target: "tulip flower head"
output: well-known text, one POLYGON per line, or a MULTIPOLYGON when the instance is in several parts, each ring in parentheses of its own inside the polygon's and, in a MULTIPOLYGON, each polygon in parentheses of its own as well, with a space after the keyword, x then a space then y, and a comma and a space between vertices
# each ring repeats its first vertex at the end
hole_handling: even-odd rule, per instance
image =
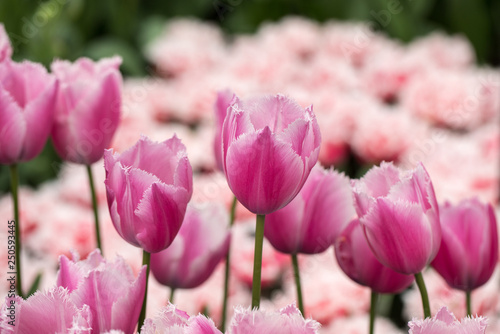
POLYGON ((27 61, 19 63, 8 61, 0 63, 0 164, 13 164, 24 161, 28 161, 36 157, 42 150, 50 133, 52 125, 58 85, 54 77, 48 73, 43 66, 27 61))
POLYGON ((158 334, 162 333, 181 334, 222 334, 215 326, 214 322, 212 320, 201 315, 191 317, 183 311, 179 310, 173 305, 169 303, 166 307, 162 308, 158 315, 154 318, 146 319, 144 326, 141 329, 140 334, 158 334))
POLYGON ((305 109, 289 98, 282 95, 260 97, 243 101, 235 98, 229 106, 222 130, 222 162, 225 175, 229 185, 239 202, 252 212, 261 215, 268 214, 285 206, 298 194, 317 160, 321 141, 319 127, 311 106, 305 109))
POLYGON ((431 180, 425 168, 420 164, 413 170, 402 172, 391 163, 383 163, 378 167, 373 167, 362 179, 353 181, 353 187, 356 210, 369 245, 377 258, 381 263, 402 274, 411 275, 419 273, 433 260, 439 249, 441 241, 441 229, 439 219, 439 210, 431 180))
POLYGON ((465 318, 459 321, 456 318, 446 307, 442 307, 434 317, 425 319, 426 320, 414 319, 408 323, 410 328, 409 334, 482 334, 486 334, 487 323, 486 319, 482 317, 465 318))
POLYGON ((367 242, 358 219, 354 219, 342 232, 335 242, 335 254, 339 265, 346 275, 354 281, 362 285, 369 287, 374 291, 380 293, 398 293, 404 290, 412 284, 414 280, 413 275, 404 275, 394 271, 380 263, 374 255, 367 242))
POLYGON ((266 216, 265 236, 276 249, 284 253, 293 254, 301 253, 310 254, 321 253, 331 246, 344 227, 348 224, 355 214, 352 197, 352 190, 347 177, 332 170, 324 170, 321 166, 316 166, 312 170, 307 180, 298 195, 285 207, 266 216))
POLYGON ((4 25, 0 23, 0 63, 5 61, 10 60, 10 59, 12 55, 12 46, 11 46, 9 38, 5 30, 5 29, 4 25))
POLYGON ((457 205, 453 205, 448 202, 440 207, 440 215, 442 230, 442 242, 438 253, 432 264, 435 269, 446 281, 452 288, 468 291, 475 289, 487 282, 494 272, 498 258, 498 243, 497 222, 491 205, 481 203, 477 198, 463 200, 457 205))
POLYGON ((147 137, 143 137, 132 147, 121 154, 106 150, 104 156, 104 164, 106 172, 106 178, 105 182, 109 209, 113 224, 121 237, 131 244, 150 253, 155 253, 167 248, 172 242, 179 230, 183 221, 187 206, 192 194, 192 169, 188 159, 185 147, 175 135, 170 139, 160 143, 151 141, 147 137))
POLYGON ((52 131, 53 144, 57 152, 62 159, 76 163, 89 165, 101 159, 105 149, 109 147, 113 136, 119 124, 121 103, 121 89, 122 79, 119 70, 121 58, 115 57, 95 62, 82 57, 73 64, 67 61, 56 60, 52 63, 51 68, 61 85, 58 96, 54 124, 52 131))
POLYGON ((235 308, 235 313, 229 327, 228 334, 283 334, 287 333, 302 334, 317 334, 320 327, 319 323, 311 319, 304 319, 302 315, 295 305, 291 304, 278 311, 252 310, 239 307, 235 308))
POLYGON ((182 227, 172 244, 167 249, 151 255, 151 269, 158 282, 175 289, 180 288, 187 289, 197 287, 209 278, 218 264, 227 254, 229 247, 230 241, 229 218, 225 209, 222 205, 218 206, 214 204, 209 207, 197 208, 192 205, 188 206, 182 227))
POLYGON ((146 280, 146 266, 142 267, 137 278, 135 278, 129 265, 120 257, 113 262, 107 262, 97 249, 90 254, 86 260, 79 261, 77 256, 73 261, 64 256, 59 258, 60 266, 57 279, 57 285, 67 289, 69 293, 69 299, 79 308, 89 305, 92 318, 92 333, 99 333, 111 330, 121 330, 127 334, 133 334, 138 320, 142 301, 144 297, 146 280))

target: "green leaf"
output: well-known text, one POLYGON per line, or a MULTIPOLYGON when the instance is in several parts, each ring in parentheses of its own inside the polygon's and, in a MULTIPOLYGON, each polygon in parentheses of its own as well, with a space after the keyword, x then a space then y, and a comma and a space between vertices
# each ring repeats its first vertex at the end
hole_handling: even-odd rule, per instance
POLYGON ((37 291, 40 284, 43 273, 41 272, 39 272, 36 277, 30 288, 28 292, 24 297, 27 298, 32 295, 37 291))

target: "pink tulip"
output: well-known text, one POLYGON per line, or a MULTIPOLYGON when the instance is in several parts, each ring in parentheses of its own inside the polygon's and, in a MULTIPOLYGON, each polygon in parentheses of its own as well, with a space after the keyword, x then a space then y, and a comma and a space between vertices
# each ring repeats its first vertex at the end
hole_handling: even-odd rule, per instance
POLYGON ((318 166, 313 169, 299 194, 285 207, 266 216, 265 235, 272 245, 279 251, 290 254, 304 253, 309 254, 321 253, 331 246, 342 230, 356 214, 353 205, 351 186, 347 177, 333 170, 326 170, 318 166))
POLYGON ((214 141, 214 153, 217 166, 221 172, 223 169, 223 163, 222 161, 223 157, 222 136, 222 131, 223 125, 228 109, 235 97, 235 94, 228 90, 218 92, 216 101, 214 106, 215 114, 215 129, 216 131, 214 141))
POLYGON ((178 288, 187 289, 196 287, 206 281, 213 272, 218 264, 226 255, 229 249, 230 239, 229 220, 225 207, 212 205, 203 209, 197 209, 193 206, 188 206, 184 220, 178 235, 168 248, 151 256, 151 269, 158 282, 174 289, 178 288))
POLYGON ((81 58, 73 64, 67 61, 56 60, 52 63, 51 68, 61 84, 57 102, 54 125, 52 131, 52 139, 57 153, 65 160, 77 163, 89 165, 101 159, 105 149, 109 147, 113 136, 118 126, 120 118, 122 78, 118 69, 122 60, 118 57, 104 59, 96 63, 86 58, 81 58))
POLYGON ((5 61, 10 60, 10 59, 12 55, 12 46, 11 46, 9 38, 5 30, 5 29, 4 25, 0 23, 0 63, 5 61))
POLYGON ((252 212, 263 215, 273 212, 285 206, 297 195, 307 178, 318 157, 321 138, 318 124, 312 110, 312 106, 304 109, 291 99, 282 95, 266 96, 244 101, 235 98, 228 109, 222 131, 223 153, 223 168, 229 185, 239 202, 252 212))
POLYGON ((367 242, 358 219, 354 219, 342 232, 335 242, 335 254, 339 265, 346 275, 354 281, 362 285, 369 287, 374 291, 380 293, 398 293, 404 290, 412 284, 414 280, 414 276, 400 274, 381 264, 374 255, 367 242))
POLYGON ((113 262, 107 262, 97 249, 90 254, 86 260, 79 261, 75 260, 72 261, 62 255, 59 260, 60 264, 57 280, 57 285, 67 289, 69 293, 69 299, 79 308, 89 305, 92 316, 92 333, 99 333, 111 330, 121 330, 126 334, 133 334, 138 320, 145 291, 146 277, 146 266, 143 266, 136 279, 133 274, 131 269, 124 259, 119 257, 113 262))
POLYGON ((291 304, 278 311, 251 310, 238 307, 235 310, 235 314, 230 324, 228 334, 280 334, 284 333, 303 334, 317 334, 320 326, 319 323, 311 319, 304 319, 295 305, 291 304))
POLYGON ((48 138, 53 122, 53 112, 58 88, 58 84, 52 76, 48 74, 43 66, 26 61, 19 63, 8 61, 0 63, 0 164, 12 164, 33 159, 41 152, 48 138))
POLYGON ((2 334, 29 334, 33 333, 42 334, 67 333, 78 334, 92 334, 91 322, 92 316, 88 305, 76 306, 70 298, 68 290, 62 287, 55 287, 45 292, 37 292, 24 301, 21 297, 9 298, 6 299, 1 311, 0 328, 2 334), (13 305, 16 310, 12 313, 13 305))
POLYGON ((152 319, 146 319, 145 323, 140 332, 142 334, 170 333, 175 334, 222 334, 215 326, 212 320, 200 315, 191 317, 186 313, 175 308, 175 306, 170 303, 160 311, 159 315, 152 319))
POLYGON ((155 253, 167 248, 172 242, 179 230, 183 221, 187 205, 192 195, 192 169, 188 159, 185 147, 175 135, 172 138, 161 143, 153 142, 146 137, 142 137, 135 145, 121 154, 106 150, 104 156, 104 164, 106 172, 106 178, 105 182, 109 209, 114 226, 121 237, 131 244, 141 248, 150 253, 155 253))
POLYGON ((440 249, 432 265, 451 287, 466 291, 471 291, 486 283, 492 275, 498 260, 498 236, 496 219, 491 205, 481 203, 477 198, 464 200, 455 206, 447 202, 440 209, 440 215, 442 230, 442 240, 440 249))
POLYGON ((421 163, 414 170, 404 172, 399 170, 391 163, 383 163, 378 167, 374 167, 361 179, 353 182, 355 207, 368 242, 378 260, 383 264, 400 273, 409 275, 420 273, 435 257, 439 249, 441 241, 441 229, 439 219, 439 211, 430 177, 421 163))
POLYGON ((482 317, 465 318, 459 321, 456 318, 446 307, 442 307, 434 317, 425 319, 426 320, 414 319, 408 323, 410 328, 409 334, 482 334, 486 333, 487 323, 486 319, 482 317))

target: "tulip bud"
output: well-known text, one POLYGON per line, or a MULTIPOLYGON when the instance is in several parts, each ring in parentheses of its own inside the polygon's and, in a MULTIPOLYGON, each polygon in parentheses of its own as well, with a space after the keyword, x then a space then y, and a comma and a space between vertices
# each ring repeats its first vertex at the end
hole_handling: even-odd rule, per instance
POLYGON ((121 63, 119 56, 95 62, 83 57, 72 64, 67 61, 56 60, 52 63, 51 68, 61 85, 58 97, 52 136, 54 147, 61 158, 76 163, 89 165, 101 159, 105 149, 109 147, 113 136, 118 126, 120 118, 122 77, 118 69, 121 63))
POLYGON ((106 178, 105 182, 109 209, 113 224, 121 237, 131 244, 150 253, 155 253, 167 248, 172 242, 179 230, 183 221, 187 205, 192 195, 192 169, 188 159, 185 147, 174 134, 174 137, 161 143, 153 142, 146 137, 142 137, 135 145, 121 154, 106 150, 104 156, 104 165, 106 172, 106 178))
POLYGON ((431 264, 452 288, 468 291, 475 289, 486 283, 493 274, 498 258, 498 236, 496 219, 491 205, 482 203, 474 198, 461 201, 457 206, 447 203, 440 207, 440 216, 442 231, 442 241, 438 254, 431 264))
POLYGON ((383 163, 378 167, 374 167, 361 179, 353 182, 353 187, 356 211, 370 247, 379 261, 397 272, 408 275, 420 273, 435 257, 439 249, 441 241, 441 228, 439 220, 439 211, 432 183, 428 174, 421 163, 413 170, 404 172, 399 170, 391 163, 383 163))
POLYGON ((312 106, 304 109, 294 101, 282 95, 266 96, 244 101, 235 98, 230 105, 222 129, 222 162, 225 175, 229 185, 239 202, 252 212, 261 215, 268 214, 285 206, 297 195, 307 178, 318 157, 321 138, 318 124, 312 110, 312 106))
POLYGON ((27 61, 20 63, 6 61, 0 63, 0 164, 12 164, 33 159, 41 152, 48 138, 53 122, 54 108, 58 86, 57 82, 41 65, 27 61))
POLYGON ((197 287, 207 280, 213 272, 218 264, 227 254, 230 242, 229 218, 224 207, 215 205, 201 209, 189 205, 183 223, 178 235, 168 249, 151 255, 151 269, 158 282, 174 289, 180 288, 187 289, 197 287))
POLYGON ((284 253, 293 254, 301 253, 310 254, 321 253, 333 244, 336 238, 355 214, 352 197, 352 190, 347 177, 332 170, 324 170, 321 166, 316 166, 312 170, 301 191, 287 206, 266 216, 265 236, 276 249, 284 253))

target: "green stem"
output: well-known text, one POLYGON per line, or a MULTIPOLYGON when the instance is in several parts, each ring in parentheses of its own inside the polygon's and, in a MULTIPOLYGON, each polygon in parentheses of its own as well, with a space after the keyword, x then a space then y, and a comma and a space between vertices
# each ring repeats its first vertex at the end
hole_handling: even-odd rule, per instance
POLYGON ((431 317, 431 313, 430 308, 428 295, 427 291, 422 274, 423 273, 416 273, 415 276, 416 281, 418 288, 419 288, 422 300, 424 314, 424 318, 429 318, 431 317))
MULTIPOLYGON (((225 333, 225 328, 227 313, 228 295, 229 287, 230 265, 230 246, 226 255, 225 272, 224 288, 223 297, 222 319, 221 324, 221 332, 225 333)), ((234 197, 233 200, 230 211, 230 219, 229 224, 230 228, 234 224, 236 208, 238 202, 236 197, 234 197)))
POLYGON ((370 314, 369 333, 372 334, 374 333, 374 326, 375 322, 376 312, 377 303, 379 295, 378 293, 372 290, 371 293, 370 310, 370 314))
POLYGON ((15 232, 15 251, 16 273, 16 289, 19 296, 23 298, 22 287, 21 258, 20 253, 22 245, 20 234, 19 208, 18 187, 19 189, 19 175, 17 163, 10 166, 11 182, 11 188, 14 208, 15 232))
POLYGON ((174 298, 175 288, 171 288, 169 298, 169 303, 174 304, 174 298))
POLYGON ((466 302, 467 312, 467 316, 472 316, 471 298, 471 291, 466 291, 466 302))
POLYGON ((99 223, 98 208, 96 193, 93 178, 92 170, 90 165, 86 165, 91 194, 93 210, 94 211, 95 229, 96 236, 97 246, 100 250, 102 255, 104 255, 103 252, 101 244, 100 229, 99 223))
POLYGON ((150 268, 150 260, 151 254, 143 250, 143 265, 147 265, 146 274, 146 279, 145 290, 142 308, 141 311, 138 323, 138 327, 137 331, 140 331, 144 323, 146 316, 147 299, 148 287, 148 283, 150 268))
POLYGON ((305 317, 303 301, 301 285, 300 274, 297 255, 296 253, 291 255, 294 274, 297 292, 298 307, 303 316, 305 317))
POLYGON ((256 224, 255 244, 254 255, 253 281, 252 284, 252 309, 260 307, 261 285, 262 254, 264 234, 264 229, 265 215, 257 215, 256 224))

